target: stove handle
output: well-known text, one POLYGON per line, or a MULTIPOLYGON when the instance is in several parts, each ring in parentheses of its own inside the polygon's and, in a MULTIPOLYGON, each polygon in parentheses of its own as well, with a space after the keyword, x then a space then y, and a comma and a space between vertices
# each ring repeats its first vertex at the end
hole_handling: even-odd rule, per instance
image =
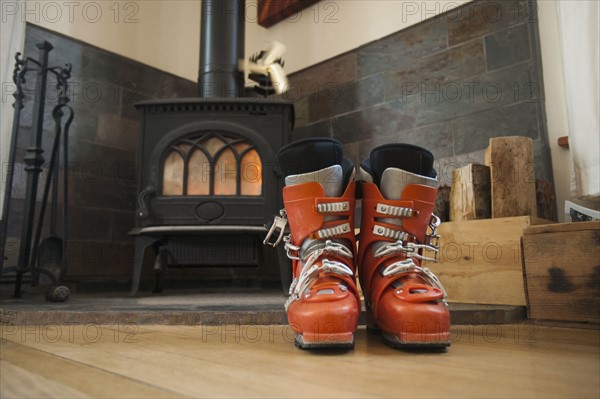
POLYGON ((149 209, 147 201, 147 197, 156 193, 156 189, 152 186, 148 186, 140 192, 138 196, 138 204, 137 217, 142 220, 147 218, 149 215, 149 209))

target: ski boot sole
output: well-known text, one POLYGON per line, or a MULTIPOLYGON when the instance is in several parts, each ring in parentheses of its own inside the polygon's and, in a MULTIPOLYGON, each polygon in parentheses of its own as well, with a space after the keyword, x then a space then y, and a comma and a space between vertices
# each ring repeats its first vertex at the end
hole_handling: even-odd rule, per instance
POLYGON ((407 335, 402 339, 396 335, 383 332, 381 332, 383 342, 390 347, 400 349, 409 349, 413 348, 417 349, 421 348, 426 349, 426 348, 433 349, 443 349, 448 347, 452 344, 449 339, 449 333, 443 333, 423 334, 419 333, 407 335))
POLYGON ((310 350, 313 349, 354 349, 354 333, 340 333, 338 334, 325 334, 321 337, 316 335, 309 338, 301 334, 296 334, 295 339, 295 345, 297 348, 310 350))

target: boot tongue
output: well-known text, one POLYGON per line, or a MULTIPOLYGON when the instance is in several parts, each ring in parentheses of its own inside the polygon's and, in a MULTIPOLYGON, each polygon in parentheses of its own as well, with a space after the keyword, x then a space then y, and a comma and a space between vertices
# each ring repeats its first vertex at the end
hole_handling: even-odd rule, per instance
MULTIPOLYGON (((385 199, 390 200, 401 200, 403 191, 408 185, 415 184, 420 184, 437 188, 439 185, 438 181, 434 178, 419 175, 397 168, 387 168, 382 174, 381 179, 380 190, 385 199)), ((381 220, 386 223, 402 226, 402 218, 382 218, 381 220)), ((412 200, 409 198, 405 198, 405 200, 412 200)))
POLYGON ((319 183, 323 186, 327 197, 340 197, 343 193, 343 170, 341 165, 334 165, 329 167, 312 172, 286 176, 285 181, 285 185, 288 186, 311 182, 315 182, 319 183))
POLYGON ((420 184, 436 188, 439 186, 438 181, 434 178, 419 175, 397 168, 387 168, 383 173, 381 177, 380 191, 384 197, 389 200, 401 200, 403 189, 410 184, 420 184))

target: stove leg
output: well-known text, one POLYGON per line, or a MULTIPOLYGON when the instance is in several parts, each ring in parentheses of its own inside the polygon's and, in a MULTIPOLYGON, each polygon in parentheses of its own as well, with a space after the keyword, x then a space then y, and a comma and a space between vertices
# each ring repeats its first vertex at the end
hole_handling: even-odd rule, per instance
POLYGON ((164 283, 167 265, 167 254, 165 250, 159 247, 157 256, 156 257, 154 265, 154 286, 153 293, 162 293, 164 287, 164 283))
POLYGON ((156 238, 150 237, 136 237, 135 240, 134 266, 132 280, 132 287, 129 296, 133 297, 137 294, 141 277, 143 262, 146 249, 154 244, 158 241, 156 238))

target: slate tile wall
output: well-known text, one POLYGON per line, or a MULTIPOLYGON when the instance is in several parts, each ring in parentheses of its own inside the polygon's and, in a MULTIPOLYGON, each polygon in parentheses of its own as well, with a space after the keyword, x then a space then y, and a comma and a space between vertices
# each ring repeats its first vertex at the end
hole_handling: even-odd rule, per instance
POLYGON ((519 0, 496 1, 478 0, 319 64, 293 74, 290 78, 292 90, 286 95, 296 103, 296 126, 293 139, 318 136, 334 137, 344 143, 346 153, 357 162, 367 157, 374 146, 392 142, 406 142, 430 148, 438 160, 438 169, 443 184, 451 184, 451 170, 468 162, 483 162, 484 152, 491 137, 521 135, 534 138, 537 178, 551 180, 552 176, 545 124, 535 1, 519 0))
MULTIPOLYGON (((48 40, 55 48, 50 54, 50 65, 61 65, 68 62, 73 65, 70 94, 71 104, 75 111, 75 119, 70 133, 69 162, 70 267, 67 276, 69 280, 130 280, 133 261, 133 240, 126 234, 133 226, 137 179, 136 162, 138 152, 140 129, 139 116, 133 104, 141 99, 180 97, 194 97, 198 88, 195 83, 38 27, 27 24, 24 55, 39 58, 35 44, 48 40)), ((20 233, 26 175, 23 170, 22 158, 28 145, 31 130, 32 88, 36 83, 35 78, 27 84, 27 102, 22 115, 16 167, 18 171, 13 187, 12 211, 9 220, 8 264, 15 264, 20 233)), ((45 112, 44 157, 49 160, 49 151, 54 135, 51 114, 55 90, 50 86, 45 112)))

